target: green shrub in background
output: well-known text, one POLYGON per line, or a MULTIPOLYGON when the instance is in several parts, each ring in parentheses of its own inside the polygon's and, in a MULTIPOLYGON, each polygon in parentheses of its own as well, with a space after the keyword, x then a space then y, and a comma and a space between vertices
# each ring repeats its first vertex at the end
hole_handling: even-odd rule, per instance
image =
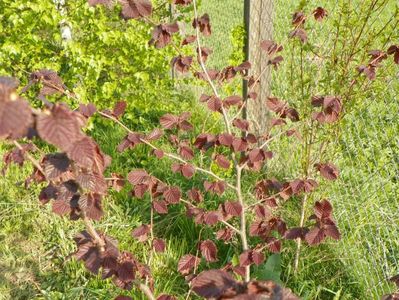
MULTIPOLYGON (((67 1, 66 16, 62 17, 53 1, 40 0, 22 1, 5 0, 0 2, 0 74, 11 75, 20 79, 22 84, 26 83, 30 72, 45 68, 57 71, 69 88, 75 92, 82 103, 93 102, 102 107, 110 107, 113 102, 123 99, 128 101, 129 120, 131 125, 143 126, 157 120, 161 112, 180 110, 181 103, 191 98, 190 93, 182 93, 176 90, 170 72, 170 59, 174 50, 170 48, 159 50, 147 44, 151 36, 152 26, 136 20, 124 21, 119 18, 120 7, 116 6, 113 12, 101 7, 90 7, 85 0, 67 1), (72 28, 72 40, 66 42, 61 39, 60 23, 65 18, 72 28)), ((153 5, 159 4, 157 15, 163 18, 168 18, 168 5, 161 1, 153 5)))

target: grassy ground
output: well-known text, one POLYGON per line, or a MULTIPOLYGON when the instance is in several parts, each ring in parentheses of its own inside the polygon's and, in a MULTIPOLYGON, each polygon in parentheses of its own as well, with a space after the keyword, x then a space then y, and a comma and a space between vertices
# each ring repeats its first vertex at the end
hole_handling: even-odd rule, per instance
POLYGON ((231 30, 237 26, 242 25, 243 19, 243 1, 237 0, 225 0, 221 1, 213 0, 203 0, 201 6, 201 13, 208 13, 210 17, 213 31, 211 36, 204 41, 205 45, 215 50, 209 59, 209 68, 221 68, 226 66, 233 49, 231 42, 231 30))
MULTIPOLYGON (((282 281, 306 299, 378 299, 383 292, 389 291, 385 278, 398 272, 399 249, 397 219, 399 184, 398 158, 399 154, 399 125, 397 121, 399 84, 389 79, 394 77, 398 69, 392 66, 374 89, 358 89, 355 95, 356 109, 349 112, 345 118, 341 132, 336 138, 331 156, 341 169, 341 178, 328 189, 314 197, 330 197, 336 208, 336 216, 344 238, 339 242, 327 244, 321 247, 304 247, 301 258, 299 275, 292 275, 293 244, 288 244, 282 255, 282 281)), ((81 265, 68 256, 74 248, 72 236, 84 227, 53 215, 49 207, 41 207, 37 200, 38 188, 34 186, 25 191, 21 186, 30 169, 27 165, 22 172, 13 166, 0 182, 0 299, 111 299, 119 292, 111 282, 104 281, 87 273, 81 265)), ((185 287, 184 279, 176 272, 177 259, 184 253, 195 251, 194 246, 200 230, 185 218, 178 218, 179 207, 166 218, 159 218, 155 232, 168 240, 168 252, 155 256, 151 263, 158 290, 176 295, 180 295, 185 287)), ((129 198, 126 189, 120 193, 112 193, 104 202, 106 215, 97 228, 117 237, 123 249, 131 251, 145 262, 148 258, 146 248, 134 241, 130 234, 130 230, 148 219, 148 201, 129 198)), ((210 64, 216 67, 224 65, 231 51, 227 38, 228 30, 241 22, 242 0, 203 0, 202 10, 210 13, 215 35, 208 40, 209 45, 216 48, 210 64)), ((298 105, 296 82, 289 81, 291 68, 298 68, 297 49, 289 48, 284 51, 285 62, 275 77, 272 89, 274 95, 287 99, 294 105, 298 105)), ((112 162, 111 170, 124 174, 135 168, 144 166, 159 175, 169 173, 167 163, 149 158, 144 147, 127 153, 112 162)), ((298 5, 297 1, 276 1, 276 14, 279 18, 276 27, 276 40, 286 43, 290 14, 298 5)), ((106 153, 112 155, 124 132, 104 126, 92 133, 106 153)), ((288 173, 295 168, 294 158, 297 153, 283 151, 273 162, 276 177, 288 173)), ((333 26, 332 20, 325 25, 319 25, 311 35, 319 46, 327 45, 331 40, 329 34, 320 34, 333 26)), ((320 87, 312 86, 312 92, 334 92, 335 87, 328 82, 321 82, 320 87)), ((340 8, 334 2, 324 1, 332 19, 340 8)), ((221 255, 231 259, 231 247, 225 246, 221 248, 221 255)), ((388 13, 384 11, 376 17, 376 26, 380 26, 388 13)), ((297 208, 295 204, 288 212, 290 218, 295 222, 297 208)), ((134 299, 145 299, 135 290, 134 299)), ((0 155, 9 147, 2 145, 0 149, 0 155)), ((309 2, 305 9, 312 8, 316 3, 309 2)), ((309 74, 318 65, 310 64, 309 74)), ((289 140, 281 144, 281 148, 288 146, 289 140)), ((173 177, 171 181, 180 181, 180 177, 173 177)), ((374 47, 382 42, 376 39, 374 47)))

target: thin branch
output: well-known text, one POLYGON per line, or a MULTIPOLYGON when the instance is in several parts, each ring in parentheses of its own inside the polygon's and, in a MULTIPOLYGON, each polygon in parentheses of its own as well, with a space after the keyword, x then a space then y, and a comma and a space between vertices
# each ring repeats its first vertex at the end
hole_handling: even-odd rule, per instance
MULTIPOLYGON (((185 299, 188 300, 190 299, 190 296, 193 290, 192 289, 192 285, 190 285, 190 288, 185 299)), ((200 243, 201 239, 202 232, 204 229, 204 227, 202 227, 199 233, 198 240, 198 244, 200 243)), ((195 264, 194 267, 193 274, 195 275, 197 271, 198 267, 198 264, 195 264)), ((198 257, 200 249, 200 247, 197 247, 196 253, 196 257, 198 257)))
MULTIPOLYGON (((229 223, 223 220, 220 220, 221 224, 222 223, 231 229, 235 232, 239 234, 241 234, 241 231, 229 223)), ((196 208, 197 208, 197 206, 191 203, 191 202, 181 198, 180 201, 187 204, 192 206, 196 208)))
POLYGON ((45 174, 43 169, 40 164, 35 158, 25 151, 25 150, 19 142, 15 141, 13 141, 14 145, 20 150, 23 151, 26 156, 32 163, 43 175, 45 174))
MULTIPOLYGON (((105 243, 104 241, 99 235, 95 229, 92 222, 86 215, 82 210, 81 215, 82 219, 85 225, 86 229, 89 234, 96 242, 98 246, 102 252, 105 250, 105 243)), ((44 171, 39 162, 28 153, 25 153, 27 158, 31 161, 34 166, 45 176, 45 175, 44 171)), ((16 141, 14 141, 14 143, 18 149, 23 150, 24 150, 22 146, 16 141)))
MULTIPOLYGON (((299 126, 298 125, 294 125, 294 126, 273 136, 265 141, 259 148, 259 149, 263 149, 265 147, 271 142, 282 135, 293 129, 296 129, 294 128, 299 126)), ((244 169, 248 162, 248 160, 238 167, 241 169, 244 169)))
MULTIPOLYGON (((252 204, 251 204, 244 208, 246 210, 248 210, 252 208, 257 205, 264 203, 264 202, 268 200, 267 199, 264 199, 260 200, 252 204)), ((272 195, 268 196, 268 198, 273 198, 279 195, 283 192, 289 189, 290 188, 288 185, 288 187, 272 195)))
MULTIPOLYGON (((242 208, 240 216, 240 236, 241 238, 243 251, 244 251, 248 250, 248 245, 246 227, 246 210, 244 209, 244 205, 245 205, 241 190, 241 176, 242 170, 237 164, 236 169, 237 174, 236 181, 236 191, 239 203, 241 204, 242 208)), ((245 281, 249 283, 250 277, 250 266, 246 266, 245 269, 245 281)))
MULTIPOLYGON (((204 63, 202 55, 200 37, 199 26, 196 26, 196 40, 198 51, 199 61, 201 68, 205 74, 207 81, 212 89, 214 94, 217 98, 220 98, 217 90, 216 87, 211 79, 204 63)), ((222 105, 221 109, 223 117, 227 132, 231 135, 231 129, 230 122, 227 115, 226 111, 222 105)), ((194 14, 196 20, 198 19, 198 15, 196 1, 197 0, 193 0, 194 14)))
MULTIPOLYGON (((297 240, 297 247, 295 255, 294 266, 294 273, 296 274, 298 270, 299 266, 300 253, 301 249, 302 240, 303 239, 299 238, 297 240)), ((301 217, 299 227, 303 227, 305 218, 306 203, 307 201, 308 194, 305 194, 301 204, 301 217)))
POLYGON ((82 219, 85 225, 87 231, 90 235, 96 242, 101 252, 104 252, 105 250, 105 243, 104 241, 99 235, 95 229, 92 222, 86 215, 84 211, 82 211, 81 214, 82 219))
POLYGON ((156 299, 153 293, 149 287, 149 286, 146 285, 140 282, 136 281, 134 281, 133 284, 143 292, 149 300, 156 300, 156 299))
MULTIPOLYGON (((109 119, 110 119, 119 125, 123 128, 128 132, 133 134, 135 133, 131 130, 119 120, 116 118, 106 113, 99 111, 98 112, 99 114, 109 119)), ((213 172, 209 170, 204 169, 200 167, 193 165, 196 171, 197 171, 208 174, 209 175, 220 181, 225 181, 225 180, 213 172)), ((189 164, 189 162, 174 154, 163 151, 165 156, 178 161, 184 164, 189 164)), ((159 150, 159 148, 154 145, 150 142, 144 139, 140 138, 140 141, 150 147, 154 150, 159 150)), ((235 190, 235 186, 227 182, 226 181, 227 186, 235 190)))

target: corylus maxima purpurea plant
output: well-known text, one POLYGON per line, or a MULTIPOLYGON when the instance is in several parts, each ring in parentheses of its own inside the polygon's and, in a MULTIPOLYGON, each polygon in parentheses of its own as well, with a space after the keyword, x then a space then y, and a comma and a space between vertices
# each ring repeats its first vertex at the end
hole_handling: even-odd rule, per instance
MULTIPOLYGON (((94 104, 81 104, 77 110, 72 110, 64 103, 48 101, 48 96, 57 94, 79 101, 73 92, 69 91, 57 73, 51 70, 32 71, 28 85, 17 94, 18 80, 8 77, 0 77, 0 137, 16 146, 4 155, 5 169, 11 162, 22 166, 27 159, 33 164, 33 172, 25 181, 26 188, 33 183, 44 185, 38 197, 42 204, 50 203, 54 213, 84 223, 86 229, 75 237, 77 251, 73 254, 92 273, 101 274, 104 279, 111 278, 118 287, 127 290, 138 288, 150 299, 176 299, 171 295, 154 295, 154 282, 149 265, 141 262, 130 252, 120 250, 116 240, 95 228, 93 221, 99 221, 103 215, 102 202, 109 188, 120 191, 127 182, 132 185, 132 196, 151 200, 151 212, 149 222, 131 230, 132 236, 140 242, 148 244, 149 251, 164 252, 166 247, 165 240, 154 235, 154 214, 167 215, 169 206, 179 205, 196 224, 214 232, 213 238, 199 240, 197 253, 187 253, 178 260, 177 269, 186 279, 189 285, 187 299, 192 292, 207 299, 298 299, 294 294, 271 281, 256 281, 251 275, 251 266, 263 264, 266 252, 279 253, 285 240, 296 240, 298 260, 302 240, 311 245, 321 244, 326 238, 339 239, 340 233, 334 220, 332 206, 328 198, 314 202, 313 212, 306 222, 305 204, 302 208, 298 227, 288 227, 280 210, 285 203, 295 198, 306 200, 308 195, 318 188, 317 176, 321 176, 328 180, 336 180, 340 173, 332 162, 320 161, 307 168, 303 176, 283 182, 263 176, 264 165, 274 157, 268 146, 285 134, 297 142, 301 142, 300 124, 328 125, 339 121, 343 108, 341 97, 336 95, 315 95, 308 104, 316 108, 310 115, 300 116, 297 110, 281 99, 270 97, 264 103, 275 116, 270 122, 268 131, 259 136, 251 133, 251 122, 242 118, 242 113, 248 102, 258 98, 255 89, 264 70, 260 74, 250 75, 251 64, 247 62, 219 70, 207 70, 206 61, 212 50, 202 46, 201 37, 213 34, 208 14, 198 16, 196 0, 174 0, 173 5, 192 6, 194 13, 193 26, 195 34, 185 36, 178 42, 179 25, 175 22, 160 23, 152 19, 152 3, 148 0, 120 0, 122 19, 141 19, 154 27, 150 44, 157 48, 173 46, 178 54, 170 62, 178 73, 191 73, 209 86, 209 93, 201 95, 200 99, 213 114, 219 115, 223 125, 217 134, 201 132, 192 139, 190 135, 194 127, 189 121, 191 115, 189 111, 178 115, 166 114, 160 118, 160 127, 148 133, 134 132, 121 121, 128 103, 119 100, 112 110, 98 110, 94 104), (158 159, 170 159, 173 163, 171 169, 188 180, 195 178, 203 183, 185 191, 179 187, 166 184, 167 178, 158 178, 143 169, 132 170, 125 176, 113 173, 107 178, 105 173, 112 159, 103 153, 97 143, 83 131, 88 121, 95 113, 122 127, 127 133, 116 149, 120 152, 130 150, 141 144, 148 148, 158 159), (218 262, 218 243, 232 243, 240 261, 236 266, 231 262, 217 269, 207 270, 203 261, 210 263, 218 262), (249 91, 245 99, 237 95, 221 96, 220 90, 238 75, 248 81, 249 91), (39 108, 33 108, 20 95, 37 83, 41 87, 38 96, 43 105, 39 108), (253 195, 244 191, 245 178, 256 172, 263 174, 251 189, 253 195), (39 139, 57 148, 58 152, 43 154, 34 143, 39 139), (212 164, 232 172, 226 178, 211 169, 212 164), (206 198, 215 194, 219 200, 217 207, 210 208, 206 198), (183 54, 193 44, 195 56, 183 54), (166 142, 172 151, 161 148, 166 142), (223 194, 231 195, 232 199, 226 200, 223 194), (198 164, 195 158, 199 156, 203 157, 198 164)), ((375 70, 391 53, 398 64, 399 46, 392 45, 387 52, 376 50, 370 52, 371 59, 367 66, 361 66, 357 69, 371 79, 375 78, 375 70)), ((269 62, 268 66, 277 69, 283 58, 280 54, 284 47, 273 41, 263 41, 260 46, 269 62)), ((291 36, 306 44, 307 36, 304 26, 307 16, 302 12, 296 12, 293 17, 291 36)), ((316 21, 322 21, 328 13, 319 6, 312 13, 316 21)), ((88 0, 90 5, 102 4, 110 7, 114 2, 107 0, 88 0)), ((119 296, 115 299, 132 299, 126 296, 119 296)))

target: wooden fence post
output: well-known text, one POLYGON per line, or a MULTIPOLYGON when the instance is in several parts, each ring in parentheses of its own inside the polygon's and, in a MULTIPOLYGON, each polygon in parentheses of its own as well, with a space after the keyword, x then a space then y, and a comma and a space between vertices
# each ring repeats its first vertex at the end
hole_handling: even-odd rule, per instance
MULTIPOLYGON (((246 34, 245 51, 246 57, 252 64, 250 75, 259 76, 262 70, 267 68, 267 58, 260 48, 261 40, 273 40, 273 0, 245 0, 244 5, 244 19, 246 30, 246 34)), ((270 88, 271 74, 269 69, 261 76, 259 85, 254 91, 258 93, 258 98, 254 101, 248 101, 246 112, 244 112, 244 117, 251 122, 251 126, 258 135, 264 133, 267 127, 268 111, 265 105, 265 100, 270 94, 270 88)), ((248 91, 247 84, 245 81, 243 87, 244 98, 248 91)))

